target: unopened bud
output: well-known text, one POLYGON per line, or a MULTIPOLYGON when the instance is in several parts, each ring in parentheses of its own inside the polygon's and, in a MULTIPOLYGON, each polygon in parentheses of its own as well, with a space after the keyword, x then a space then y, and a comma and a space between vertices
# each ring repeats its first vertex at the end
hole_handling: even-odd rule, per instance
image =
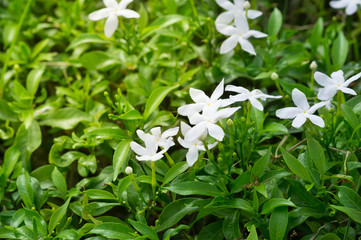
POLYGON ((232 119, 228 119, 227 122, 228 127, 229 126, 233 126, 233 124, 234 124, 232 119))
POLYGON ((313 62, 310 64, 310 68, 313 72, 314 71, 316 70, 318 66, 316 62, 315 61, 311 61, 313 62))
POLYGON ((244 9, 247 10, 251 7, 251 5, 249 1, 245 1, 244 4, 244 9))
POLYGON ((271 79, 275 81, 279 78, 279 75, 275 72, 274 71, 271 75, 271 79))
POLYGON ((128 166, 127 168, 126 166, 125 172, 128 176, 129 175, 133 173, 133 171, 132 167, 128 166))
POLYGON ((15 69, 13 70, 19 70, 20 68, 21 67, 17 64, 15 64, 13 68, 15 69))

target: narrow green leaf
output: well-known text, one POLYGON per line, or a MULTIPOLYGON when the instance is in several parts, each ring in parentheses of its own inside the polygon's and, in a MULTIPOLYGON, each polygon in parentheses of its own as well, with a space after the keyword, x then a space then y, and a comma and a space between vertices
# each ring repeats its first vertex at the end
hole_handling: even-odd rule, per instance
POLYGON ((323 176, 326 170, 326 161, 324 153, 324 149, 322 147, 319 142, 312 138, 312 136, 308 135, 307 136, 307 145, 308 153, 310 157, 314 163, 317 169, 321 176, 323 176))
POLYGON ((156 88, 157 89, 153 90, 148 99, 145 106, 145 110, 143 115, 144 117, 144 119, 146 119, 155 111, 166 96, 172 91, 177 88, 178 88, 179 85, 175 85, 177 86, 172 86, 170 87, 168 86, 156 88))
POLYGON ((84 191, 84 194, 87 194, 88 198, 92 200, 106 199, 107 200, 116 200, 116 197, 111 193, 107 191, 98 189, 92 189, 84 191))
POLYGON ((36 93, 41 80, 43 74, 45 70, 45 65, 40 65, 40 67, 38 67, 32 70, 28 75, 26 81, 26 88, 30 95, 34 96, 36 93))
POLYGON ((34 193, 33 189, 31 185, 31 180, 29 175, 26 171, 25 173, 21 175, 18 177, 16 182, 19 194, 23 201, 26 207, 30 209, 35 206, 34 199, 34 193))
POLYGON ((270 36, 276 36, 279 32, 282 26, 282 23, 283 19, 281 11, 277 8, 275 8, 271 14, 270 19, 269 17, 268 28, 268 32, 270 36))
POLYGON ((93 229, 88 232, 88 234, 94 234, 102 236, 107 238, 114 239, 134 239, 137 237, 132 235, 135 233, 128 227, 127 227, 120 223, 106 222, 107 223, 102 223, 98 225, 96 225, 93 229))
POLYGON ((247 240, 258 240, 258 237, 256 228, 253 224, 251 227, 250 233, 247 238, 247 240))
POLYGON ((224 238, 222 230, 222 221, 218 221, 208 225, 202 229, 198 236, 198 239, 202 239, 207 240, 205 239, 214 240, 223 240, 224 238))
POLYGON ((333 205, 329 205, 333 208, 335 208, 335 209, 345 213, 347 215, 356 222, 361 224, 361 211, 358 211, 352 208, 339 206, 333 205))
POLYGON ((267 167, 270 159, 271 150, 271 146, 268 150, 261 158, 257 160, 252 169, 252 175, 253 175, 258 178, 263 174, 267 167))
POLYGON ((311 51, 314 53, 316 51, 321 39, 322 39, 323 31, 324 27, 323 24, 324 22, 322 17, 320 17, 315 24, 312 31, 311 35, 309 39, 311 47, 311 51))
POLYGON ((349 45, 348 41, 345 36, 343 32, 344 31, 340 31, 336 39, 333 43, 332 48, 332 56, 333 64, 338 66, 337 67, 340 69, 342 68, 347 58, 349 49, 349 45))
POLYGON ((56 127, 67 130, 74 128, 77 124, 84 121, 84 122, 88 122, 92 121, 92 117, 89 114, 74 108, 67 107, 58 110, 50 114, 46 119, 41 122, 42 125, 47 125, 52 127, 56 127))
POLYGON ((182 182, 173 184, 166 188, 167 189, 172 192, 182 195, 195 195, 216 196, 220 196, 225 194, 214 185, 208 184, 208 183, 193 181, 185 181, 187 182, 182 182))
POLYGON ((359 124, 359 121, 357 116, 350 107, 344 104, 341 105, 341 110, 344 117, 346 121, 350 124, 353 129, 356 129, 359 124))
POLYGON ((5 172, 5 177, 7 180, 13 171, 18 161, 20 156, 20 152, 17 148, 17 147, 13 145, 5 151, 4 157, 4 161, 3 168, 5 172))
POLYGON ((332 233, 328 233, 328 234, 321 236, 323 237, 318 238, 318 240, 341 240, 341 238, 339 238, 336 234, 332 233))
POLYGON ((307 170, 302 163, 298 161, 295 157, 286 151, 282 148, 281 147, 281 151, 284 159, 287 165, 291 170, 291 171, 299 177, 311 183, 313 182, 312 179, 307 170))
POLYGON ((51 175, 52 180, 55 186, 63 196, 66 196, 67 192, 67 184, 65 179, 62 173, 55 167, 51 175))
POLYGON ((176 177, 180 174, 187 170, 189 167, 187 163, 188 162, 181 162, 176 164, 175 164, 166 174, 163 180, 163 185, 165 185, 170 182, 176 177))
POLYGON ((98 216, 103 214, 111 209, 116 206, 120 205, 119 203, 115 203, 97 202, 94 202, 87 204, 84 206, 84 210, 89 214, 93 216, 98 216))
POLYGON ((227 240, 231 240, 238 239, 241 237, 241 234, 239 226, 240 211, 238 210, 233 213, 226 216, 223 222, 222 228, 223 232, 224 235, 227 240))
POLYGON ((278 207, 285 206, 297 207, 296 206, 294 203, 287 199, 279 198, 273 198, 264 203, 261 214, 267 214, 271 212, 272 212, 272 210, 278 207))
POLYGON ((92 34, 86 33, 80 35, 73 40, 67 48, 66 51, 68 51, 84 44, 93 43, 97 43, 102 44, 111 43, 111 41, 108 41, 101 38, 96 34, 92 34))
POLYGON ((130 139, 126 139, 119 143, 114 153, 113 158, 113 168, 114 170, 113 181, 116 179, 120 172, 124 171, 127 165, 129 156, 130 144, 131 140, 130 139))
POLYGON ((51 234, 57 225, 62 219, 65 215, 69 204, 71 199, 72 198, 68 198, 68 200, 52 214, 49 221, 48 228, 48 232, 51 234))
POLYGON ((286 232, 287 227, 288 223, 288 209, 287 205, 282 207, 278 207, 274 209, 271 215, 269 223, 269 227, 270 239, 273 240, 278 240, 283 239, 286 232))
POLYGON ((336 186, 336 187, 338 190, 338 196, 339 198, 341 203, 346 207, 351 208, 360 212, 361 212, 361 199, 360 195, 350 188, 345 186, 336 186))
POLYGON ((240 174, 232 184, 231 187, 231 193, 237 193, 241 191, 242 191, 243 187, 247 184, 249 184, 251 179, 251 175, 249 171, 247 171, 240 174))
POLYGON ((155 230, 152 228, 143 223, 134 221, 135 220, 129 219, 128 220, 136 230, 144 236, 146 236, 151 240, 159 240, 159 238, 155 230))
POLYGON ((98 128, 100 129, 95 129, 91 131, 86 133, 86 136, 96 137, 98 140, 98 138, 107 139, 112 139, 121 140, 129 138, 129 137, 122 129, 116 128, 98 128))
POLYGON ((17 115, 12 109, 6 101, 2 99, 0 99, 0 119, 6 121, 6 120, 14 122, 19 120, 17 115))

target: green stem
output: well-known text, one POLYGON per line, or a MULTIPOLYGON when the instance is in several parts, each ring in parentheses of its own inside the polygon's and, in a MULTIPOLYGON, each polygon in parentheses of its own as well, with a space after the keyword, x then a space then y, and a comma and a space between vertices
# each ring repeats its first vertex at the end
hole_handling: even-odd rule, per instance
POLYGON ((194 17, 196 20, 199 26, 199 23, 200 25, 198 13, 195 5, 194 0, 190 0, 191 5, 194 17))
POLYGON ((308 118, 307 120, 307 124, 308 124, 311 136, 314 136, 315 135, 315 131, 310 120, 308 118))
POLYGON ((351 219, 349 217, 348 221, 345 233, 343 240, 347 240, 348 239, 347 235, 348 237, 349 228, 351 223, 351 219))
POLYGON ((312 70, 311 79, 311 84, 310 88, 313 93, 314 83, 314 76, 315 70, 312 70))
POLYGON ((129 177, 130 177, 132 182, 135 189, 135 190, 138 192, 139 196, 141 191, 135 180, 133 174, 130 174, 129 177))
POLYGON ((151 181, 152 185, 153 197, 155 199, 156 182, 155 167, 155 162, 153 161, 151 161, 152 177, 152 183, 151 181))
POLYGON ((257 0, 252 0, 251 3, 251 5, 252 9, 256 9, 257 7, 257 0))
POLYGON ((249 127, 250 125, 250 118, 252 105, 251 105, 250 101, 248 101, 247 108, 247 114, 246 127, 249 127))
POLYGON ((284 96, 284 92, 282 90, 278 81, 278 80, 279 79, 275 80, 275 84, 277 89, 281 95, 283 98, 284 96))
POLYGON ((342 93, 339 89, 337 92, 337 111, 336 115, 339 117, 342 115, 341 111, 342 97, 342 93))
POLYGON ((173 160, 167 152, 165 152, 165 155, 168 161, 171 166, 174 166, 175 164, 173 160))
POLYGON ((24 10, 22 14, 15 33, 13 40, 9 48, 5 57, 4 64, 1 72, 0 79, 0 98, 2 97, 4 88, 4 78, 5 74, 7 71, 8 65, 13 49, 15 45, 21 29, 24 22, 25 18, 30 10, 33 0, 28 0, 24 10))
POLYGON ((212 152, 210 151, 206 142, 204 140, 203 144, 206 150, 207 154, 208 157, 210 161, 214 161, 214 157, 212 152))

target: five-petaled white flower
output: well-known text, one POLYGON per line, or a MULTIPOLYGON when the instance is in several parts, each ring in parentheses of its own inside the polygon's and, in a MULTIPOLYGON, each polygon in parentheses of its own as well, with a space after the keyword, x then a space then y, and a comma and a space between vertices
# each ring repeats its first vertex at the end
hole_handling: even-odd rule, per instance
POLYGON ((145 133, 141 130, 137 130, 137 134, 140 139, 144 142, 145 146, 146 147, 143 147, 137 143, 133 141, 130 144, 131 149, 137 154, 136 159, 140 161, 154 161, 158 160, 162 158, 165 151, 166 152, 167 151, 169 147, 165 148, 158 152, 159 148, 159 147, 158 143, 156 139, 153 135, 145 133))
POLYGON ((263 106, 259 100, 256 99, 260 99, 264 101, 268 98, 272 98, 277 99, 282 98, 282 96, 274 96, 265 94, 261 91, 258 89, 254 89, 254 90, 250 92, 249 90, 242 87, 235 86, 231 85, 227 85, 225 90, 234 92, 239 93, 239 94, 232 96, 230 96, 230 100, 234 102, 241 102, 247 100, 249 100, 252 105, 252 106, 261 111, 263 111, 263 106))
POLYGON ((317 83, 324 87, 319 90, 318 97, 321 100, 331 100, 337 92, 339 90, 345 93, 353 95, 357 95, 357 93, 352 89, 348 88, 348 85, 361 77, 361 73, 357 74, 346 81, 345 82, 344 74, 342 70, 338 70, 340 71, 334 72, 331 74, 331 78, 324 74, 320 72, 315 72, 314 77, 317 83))
POLYGON ((158 145, 160 147, 164 149, 168 150, 170 147, 175 145, 172 137, 176 135, 178 133, 179 127, 171 128, 167 130, 162 133, 160 127, 155 127, 150 130, 151 133, 158 145))
POLYGON ((196 125, 186 133, 185 137, 185 141, 191 142, 199 138, 201 135, 209 133, 209 135, 219 141, 223 141, 222 140, 225 134, 222 128, 216 124, 219 120, 225 118, 229 117, 239 109, 240 107, 227 108, 219 110, 217 109, 220 107, 220 103, 218 102, 203 110, 202 115, 198 113, 188 116, 191 124, 196 125))
POLYGON ((224 79, 222 79, 222 80, 216 88, 212 94, 210 98, 202 91, 197 89, 191 88, 190 89, 190 96, 195 103, 182 106, 178 108, 178 113, 183 116, 189 116, 193 114, 198 113, 204 109, 205 108, 209 107, 218 102, 221 102, 220 107, 224 107, 230 105, 232 102, 228 99, 219 99, 222 95, 224 92, 224 79))
POLYGON ((346 8, 346 13, 347 15, 351 15, 355 13, 357 10, 359 4, 361 7, 361 0, 333 0, 335 1, 331 1, 330 4, 331 7, 337 9, 346 8))
POLYGON ((101 20, 102 19, 107 18, 104 29, 105 34, 108 38, 112 36, 116 29, 118 25, 118 16, 121 16, 127 18, 139 18, 140 16, 137 12, 132 10, 126 9, 127 5, 134 1, 132 0, 123 0, 119 3, 115 0, 103 0, 104 4, 106 8, 101 9, 89 14, 89 19, 93 21, 101 20))
POLYGON ((242 49, 247 52, 253 55, 256 55, 254 48, 248 38, 253 37, 258 38, 262 38, 267 36, 267 34, 261 32, 256 30, 249 30, 249 26, 247 20, 244 16, 240 16, 238 21, 235 22, 235 26, 228 25, 224 24, 218 24, 218 31, 225 35, 230 37, 224 41, 221 46, 220 53, 223 54, 227 53, 231 51, 236 47, 238 42, 240 44, 242 49))
POLYGON ((262 12, 256 10, 252 10, 250 9, 246 12, 244 8, 245 2, 244 0, 234 0, 234 4, 230 1, 226 0, 216 0, 217 4, 221 7, 228 11, 226 11, 220 14, 215 21, 217 29, 219 24, 228 24, 233 21, 236 22, 242 20, 239 18, 243 17, 246 17, 250 19, 254 19, 257 18, 262 15, 262 12))
POLYGON ((292 92, 292 98, 294 103, 297 107, 288 107, 280 109, 276 111, 276 116, 282 119, 293 119, 292 126, 296 128, 300 128, 306 121, 308 119, 313 123, 318 126, 322 128, 326 125, 323 120, 320 116, 313 115, 316 110, 326 105, 326 102, 321 102, 314 105, 310 107, 305 94, 296 88, 292 92))
MULTIPOLYGON (((194 165, 198 158, 198 151, 206 151, 206 150, 202 141, 198 138, 192 141, 187 141, 183 139, 180 137, 178 137, 178 141, 182 147, 189 149, 186 155, 186 160, 188 164, 190 167, 194 165)), ((187 133, 191 128, 190 126, 183 122, 181 122, 181 131, 184 137, 187 133)), ((209 150, 213 148, 213 147, 217 145, 218 142, 215 142, 207 145, 209 150)))

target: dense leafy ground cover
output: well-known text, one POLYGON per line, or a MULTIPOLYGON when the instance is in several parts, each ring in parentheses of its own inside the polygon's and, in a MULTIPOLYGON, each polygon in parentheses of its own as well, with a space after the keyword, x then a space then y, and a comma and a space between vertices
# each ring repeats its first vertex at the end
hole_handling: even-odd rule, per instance
POLYGON ((229 1, 197 0, 128 1, 127 11, 110 1, 94 1, 2 0, 0 4, 1 53, 0 106, 0 238, 7 239, 238 239, 358 239, 361 235, 361 162, 361 96, 357 96, 361 91, 360 71, 361 11, 356 5, 333 10, 327 0, 251 1, 250 9, 239 0, 234 7, 229 1), (97 11, 105 4, 112 9, 97 11), (125 16, 116 18, 113 12, 125 16))

